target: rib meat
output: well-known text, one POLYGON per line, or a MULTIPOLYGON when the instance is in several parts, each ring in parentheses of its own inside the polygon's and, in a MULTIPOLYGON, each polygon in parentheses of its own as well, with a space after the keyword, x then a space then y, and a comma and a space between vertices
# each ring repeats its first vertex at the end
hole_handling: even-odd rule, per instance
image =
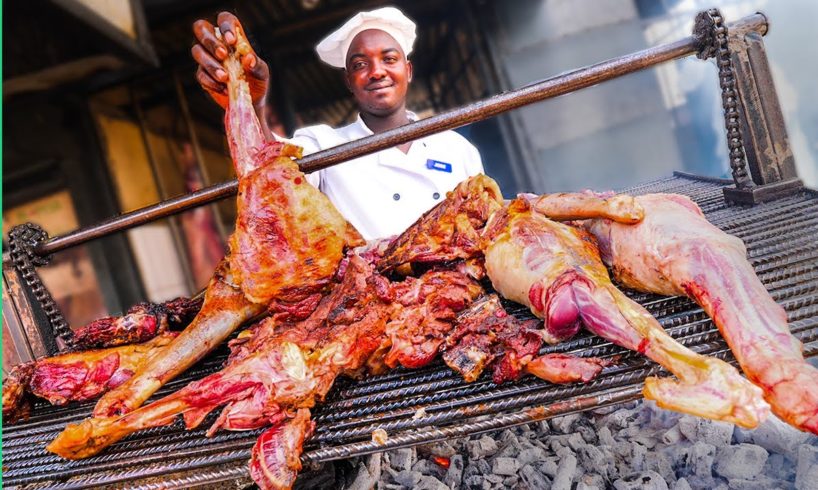
POLYGON ((447 337, 443 357, 448 366, 462 375, 467 382, 475 381, 487 366, 493 366, 493 381, 498 384, 508 380, 516 380, 525 372, 554 383, 587 382, 596 377, 610 361, 594 358, 582 358, 561 354, 537 355, 544 340, 541 332, 542 322, 535 320, 522 321, 507 313, 494 293, 484 296, 458 315, 454 328, 447 337))
POLYGON ((130 308, 124 316, 100 318, 74 331, 77 350, 84 350, 117 346, 144 342, 169 329, 184 328, 193 319, 201 307, 202 299, 181 297, 160 304, 148 303, 140 303, 130 308))
POLYGON ((169 344, 177 334, 176 332, 163 332, 147 342, 87 351, 70 353, 42 359, 14 367, 3 381, 3 417, 12 420, 25 416, 31 408, 27 406, 25 396, 29 394, 42 398, 54 405, 62 405, 72 401, 82 401, 92 399, 104 392, 119 385, 130 377, 143 366, 150 357, 169 344))
POLYGON ((636 198, 646 210, 645 220, 637 225, 625 226, 603 220, 592 220, 587 227, 598 239, 604 260, 610 265, 617 280, 634 289, 669 295, 685 295, 697 302, 713 320, 749 379, 764 390, 764 396, 778 416, 800 429, 818 434, 818 370, 803 359, 801 343, 790 334, 785 311, 770 296, 746 259, 746 250, 741 240, 722 231, 708 222, 697 205, 685 196, 669 194, 653 194, 636 198))
POLYGON ((363 243, 361 238, 320 191, 307 182, 294 159, 300 157, 300 149, 291 145, 265 141, 254 109, 238 55, 249 48, 242 33, 237 33, 238 47, 223 63, 228 76, 229 100, 225 118, 228 141, 239 183, 236 229, 230 239, 230 251, 209 284, 201 311, 186 330, 169 346, 156 356, 151 363, 120 387, 111 391, 98 402, 94 414, 98 416, 112 416, 125 413, 138 407, 160 387, 188 368, 218 345, 243 322, 265 310, 270 303, 298 304, 326 287, 335 272, 346 245, 355 246, 363 243))
POLYGON ((713 419, 729 421, 747 427, 754 427, 765 418, 768 408, 758 389, 741 376, 731 365, 719 360, 699 355, 682 346, 669 336, 649 313, 617 289, 611 282, 592 237, 580 229, 553 221, 533 210, 530 200, 516 199, 504 210, 494 214, 486 229, 489 244, 485 252, 487 271, 495 290, 507 298, 528 306, 535 315, 544 319, 549 341, 557 341, 570 337, 583 324, 596 334, 616 344, 643 354, 665 367, 679 379, 647 378, 643 394, 664 407, 713 419))

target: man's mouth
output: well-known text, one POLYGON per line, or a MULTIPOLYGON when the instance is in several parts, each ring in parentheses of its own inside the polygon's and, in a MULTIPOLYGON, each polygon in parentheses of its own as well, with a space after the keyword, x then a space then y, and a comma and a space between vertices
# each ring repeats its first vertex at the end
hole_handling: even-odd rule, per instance
POLYGON ((381 84, 369 86, 366 90, 370 92, 376 92, 394 87, 394 83, 389 83, 391 84, 381 84))

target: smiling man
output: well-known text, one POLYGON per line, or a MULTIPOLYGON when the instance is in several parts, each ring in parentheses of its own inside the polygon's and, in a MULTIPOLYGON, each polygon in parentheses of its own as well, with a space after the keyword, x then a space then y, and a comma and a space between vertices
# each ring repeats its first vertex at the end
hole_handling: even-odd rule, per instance
MULTIPOLYGON (((321 190, 367 240, 401 233, 422 214, 437 203, 462 180, 483 172, 480 156, 475 147, 456 132, 446 131, 310 174, 308 179, 321 190)), ((298 129, 289 141, 303 147, 305 155, 407 124, 417 117, 406 108, 406 96, 413 74, 412 62, 408 60, 415 38, 415 24, 396 8, 387 7, 368 12, 358 13, 317 45, 316 50, 320 59, 331 66, 344 70, 344 82, 358 103, 359 115, 354 123, 339 128, 319 125, 298 129)), ((230 13, 221 13, 217 22, 223 39, 216 38, 213 25, 202 19, 193 24, 198 43, 191 50, 199 66, 196 78, 221 106, 226 105, 226 74, 220 64, 227 54, 227 46, 236 43, 234 32, 241 27, 237 18, 230 13)), ((263 125, 270 68, 252 52, 242 58, 258 113, 263 125)), ((266 128, 269 138, 283 139, 266 128)))

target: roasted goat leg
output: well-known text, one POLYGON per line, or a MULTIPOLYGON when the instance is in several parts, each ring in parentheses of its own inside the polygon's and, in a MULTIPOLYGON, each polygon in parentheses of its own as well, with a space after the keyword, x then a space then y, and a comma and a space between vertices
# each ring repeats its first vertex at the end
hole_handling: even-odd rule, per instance
POLYGON ((505 311, 496 294, 490 294, 482 297, 457 316, 455 326, 446 339, 443 358, 448 366, 462 375, 467 382, 473 382, 489 366, 493 366, 493 382, 498 383, 517 379, 525 372, 554 383, 587 382, 596 377, 611 361, 594 358, 584 358, 561 354, 549 354, 537 356, 543 341, 541 332, 542 322, 537 320, 519 320, 505 311))
POLYGON ((587 221, 587 228, 598 240, 603 258, 611 267, 616 279, 630 288, 667 295, 685 295, 697 302, 713 320, 748 378, 761 388, 774 413, 799 429, 818 434, 818 370, 803 359, 801 343, 790 334, 785 311, 775 302, 758 278, 746 258, 746 250, 742 241, 709 223, 697 205, 687 197, 673 194, 652 194, 635 198, 646 210, 644 221, 636 225, 626 226, 604 220, 587 221))
POLYGON ((177 334, 169 331, 160 334, 147 342, 87 351, 70 353, 41 359, 15 367, 3 381, 3 411, 4 419, 15 419, 26 415, 27 410, 25 396, 29 394, 42 398, 54 405, 62 405, 72 401, 81 401, 93 399, 102 393, 121 384, 144 366, 148 359, 170 343, 177 334))
MULTIPOLYGON (((311 407, 325 396, 339 375, 360 373, 369 358, 380 346, 391 307, 389 283, 374 272, 361 258, 353 257, 346 269, 342 281, 324 298, 310 317, 293 325, 275 325, 275 317, 262 320, 263 327, 256 330, 256 335, 264 336, 264 340, 255 351, 235 359, 221 371, 194 382, 177 392, 122 416, 90 418, 76 424, 71 424, 48 446, 48 450, 68 459, 90 457, 109 445, 138 430, 172 423, 177 415, 182 415, 188 428, 200 425, 207 414, 223 405, 221 414, 210 429, 210 433, 221 428, 232 430, 245 430, 278 424, 291 416, 292 411, 311 407)), ((287 457, 298 457, 299 447, 288 451, 287 457)), ((266 466, 273 467, 269 454, 263 458, 266 466)))
POLYGON ((188 328, 168 347, 152 359, 150 364, 127 382, 101 399, 93 414, 103 417, 123 414, 138 407, 165 383, 185 370, 222 342, 227 336, 244 322, 262 311, 272 302, 297 304, 327 287, 343 256, 344 247, 361 245, 363 241, 323 194, 307 182, 293 158, 300 158, 300 149, 289 145, 265 141, 254 109, 238 54, 249 49, 243 34, 238 32, 238 47, 223 63, 228 76, 228 104, 225 120, 229 147, 239 181, 236 229, 229 241, 229 253, 210 282, 201 311, 188 328))
POLYGON ((77 350, 84 350, 117 346, 145 342, 169 329, 180 329, 188 325, 198 312, 202 304, 202 298, 187 298, 181 297, 162 303, 140 303, 130 308, 124 315, 117 317, 107 317, 96 320, 74 331, 77 350))
POLYGON ((485 253, 487 272, 495 289, 505 297, 528 306, 534 314, 545 320, 545 328, 553 341, 571 336, 582 323, 594 333, 618 345, 643 354, 665 367, 679 379, 647 378, 643 394, 663 407, 708 418, 732 422, 745 427, 754 427, 766 417, 769 408, 762 398, 760 390, 740 375, 735 368, 720 360, 699 355, 681 345, 668 335, 651 315, 612 284, 592 237, 580 229, 550 220, 532 209, 531 203, 524 199, 517 199, 501 212, 496 213, 486 227, 488 246, 485 253))

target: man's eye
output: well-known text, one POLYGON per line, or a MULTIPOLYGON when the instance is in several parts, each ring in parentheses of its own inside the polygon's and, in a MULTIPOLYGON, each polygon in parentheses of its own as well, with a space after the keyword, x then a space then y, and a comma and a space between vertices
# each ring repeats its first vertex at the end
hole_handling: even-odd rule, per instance
POLYGON ((397 58, 393 57, 388 57, 384 60, 388 63, 393 63, 397 62, 397 58))
POLYGON ((364 68, 366 65, 366 63, 364 62, 357 62, 353 64, 353 69, 357 70, 360 69, 364 68))

